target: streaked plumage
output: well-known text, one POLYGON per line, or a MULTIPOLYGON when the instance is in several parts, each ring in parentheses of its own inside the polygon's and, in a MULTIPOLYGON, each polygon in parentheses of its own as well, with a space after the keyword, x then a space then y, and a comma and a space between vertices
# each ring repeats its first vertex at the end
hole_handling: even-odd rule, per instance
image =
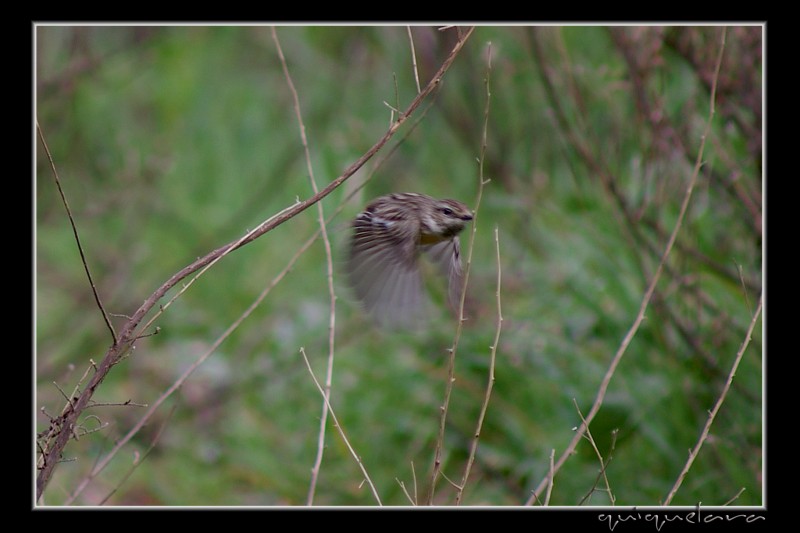
POLYGON ((473 217, 472 211, 462 203, 451 199, 440 200, 418 193, 396 193, 374 199, 354 220, 347 262, 347 271, 350 284, 369 315, 380 324, 406 326, 423 320, 426 300, 419 264, 419 256, 424 253, 448 279, 448 297, 451 307, 457 307, 461 295, 462 273, 458 235, 473 217))

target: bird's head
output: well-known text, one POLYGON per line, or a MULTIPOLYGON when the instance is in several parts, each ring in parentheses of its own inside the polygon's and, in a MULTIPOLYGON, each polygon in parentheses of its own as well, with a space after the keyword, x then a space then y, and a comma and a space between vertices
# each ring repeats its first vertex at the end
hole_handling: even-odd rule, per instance
POLYGON ((444 239, 451 238, 461 232, 469 221, 473 219, 473 212, 464 204, 458 201, 450 199, 432 201, 428 206, 427 212, 423 216, 423 220, 428 227, 426 232, 440 237, 444 239))

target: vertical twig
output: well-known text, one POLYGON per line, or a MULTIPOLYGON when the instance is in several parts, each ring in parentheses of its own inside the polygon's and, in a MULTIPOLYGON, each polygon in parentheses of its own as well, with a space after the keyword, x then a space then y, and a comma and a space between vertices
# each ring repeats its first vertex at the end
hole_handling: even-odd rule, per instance
POLYGON ((669 492, 663 504, 668 506, 682 483, 698 454, 703 444, 707 439, 709 434, 710 428, 714 421, 716 416, 722 405, 732 384, 737 369, 745 351, 749 344, 753 332, 761 312, 763 301, 763 293, 759 300, 755 311, 753 315, 745 337, 738 351, 724 386, 713 408, 709 413, 699 438, 693 449, 689 451, 689 456, 675 483, 669 492))
POLYGON ((488 52, 487 75, 485 80, 486 92, 486 101, 484 111, 484 120, 479 159, 479 183, 469 244, 469 249, 466 260, 466 265, 462 282, 461 297, 458 310, 458 319, 453 344, 449 350, 448 365, 448 373, 443 403, 441 407, 439 430, 435 446, 434 461, 427 503, 432 505, 435 492, 435 488, 441 469, 441 465, 444 442, 444 437, 448 408, 455 378, 455 359, 463 325, 466 319, 463 314, 467 287, 471 268, 475 237, 477 229, 478 216, 484 185, 490 181, 484 178, 484 160, 487 146, 489 107, 491 97, 490 86, 491 60, 491 43, 488 43, 488 52))
POLYGON ((489 373, 485 395, 471 445, 469 455, 461 482, 457 490, 456 500, 456 505, 460 505, 462 502, 464 490, 473 464, 475 460, 476 453, 481 432, 495 380, 495 369, 496 355, 503 321, 501 303, 501 263, 499 239, 499 230, 495 226, 496 261, 497 259, 497 285, 496 294, 497 316, 496 330, 493 343, 490 347, 490 352, 489 373))
POLYGON ((551 449, 549 457, 549 471, 547 489, 543 506, 549 506, 550 501, 554 482, 555 471, 554 462, 555 449, 551 449))
MULTIPOLYGON (((573 453, 584 433, 602 405, 607 390, 611 380, 623 356, 645 317, 645 313, 665 266, 667 258, 671 252, 683 223, 702 164, 706 140, 710 132, 715 110, 716 89, 725 45, 725 31, 723 31, 710 98, 709 114, 701 140, 694 168, 689 180, 675 225, 669 238, 656 270, 644 294, 637 314, 632 325, 623 339, 609 366, 601 382, 595 399, 589 412, 555 465, 556 472, 573 453)), ((526 502, 529 506, 538 499, 538 495, 545 489, 547 482, 547 477, 536 488, 526 502)))
POLYGON ((419 505, 418 497, 417 492, 417 482, 415 470, 413 461, 409 464, 411 465, 413 488, 414 494, 413 498, 409 493, 405 486, 403 482, 397 478, 396 479, 398 483, 401 487, 406 496, 409 500, 413 506, 419 505))
MULTIPOLYGON (((330 302, 329 336, 328 343, 329 347, 328 360, 325 383, 325 401, 329 400, 331 391, 334 360, 336 301, 333 279, 333 264, 331 247, 327 232, 323 207, 321 201, 317 205, 320 231, 326 253, 327 273, 327 278, 330 302)), ((311 160, 311 156, 300 106, 299 96, 294 85, 274 25, 271 32, 288 86, 292 95, 294 108, 300 132, 301 140, 304 150, 307 168, 314 194, 318 194, 318 189, 314 175, 311 160)), ((312 475, 307 500, 307 505, 312 505, 317 481, 325 446, 325 434, 328 411, 323 402, 319 431, 317 453, 312 471, 312 475)))
POLYGON ((414 499, 415 505, 418 504, 419 500, 417 490, 418 490, 418 486, 415 469, 413 461, 411 463, 412 476, 414 491, 414 499))
POLYGON ((61 184, 60 179, 51 154, 40 127, 37 120, 36 125, 38 135, 41 141, 49 161, 55 182, 63 205, 66 211, 86 275, 90 284, 95 301, 102 314, 105 323, 111 334, 113 343, 116 344, 118 340, 116 332, 104 307, 89 268, 81 242, 76 224, 61 184))
POLYGON ((322 387, 314 374, 304 348, 300 347, 300 351, 308 370, 317 388, 322 395, 324 404, 327 411, 329 411, 335 427, 339 433, 353 458, 354 458, 371 490, 378 505, 382 506, 380 498, 375 487, 362 462, 360 457, 355 451, 347 438, 345 433, 337 418, 329 401, 329 396, 327 391, 322 387))
POLYGON ((409 40, 412 58, 412 65, 417 89, 417 93, 421 92, 421 88, 419 79, 419 75, 417 65, 415 48, 412 33, 410 26, 406 26, 409 40))

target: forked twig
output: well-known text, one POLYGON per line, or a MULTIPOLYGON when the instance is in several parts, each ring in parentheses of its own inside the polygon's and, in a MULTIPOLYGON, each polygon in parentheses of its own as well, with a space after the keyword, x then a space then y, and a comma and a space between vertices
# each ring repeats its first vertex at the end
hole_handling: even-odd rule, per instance
POLYGON ((399 486, 400 486, 406 497, 408 499, 412 506, 416 506, 417 504, 413 498, 411 496, 405 486, 404 482, 397 478, 395 478, 399 486))
POLYGON ((305 363, 314 383, 322 396, 327 410, 329 411, 335 427, 342 438, 350 453, 358 465, 366 481, 370 487, 374 497, 378 504, 382 506, 381 501, 376 489, 363 464, 360 457, 355 451, 346 436, 343 429, 340 424, 330 403, 328 396, 314 374, 304 348, 300 347, 300 351, 303 357, 305 363))
MULTIPOLYGON (((611 460, 611 455, 606 461, 603 457, 596 443, 588 426, 587 425, 585 436, 590 443, 600 463, 601 467, 594 485, 579 503, 578 505, 582 505, 594 492, 601 477, 603 478, 611 505, 615 505, 615 498, 611 490, 609 481, 606 473, 607 467, 611 460)), ((573 397, 573 402, 581 420, 586 421, 578 405, 577 401, 573 397)), ((611 454, 615 446, 617 431, 616 429, 612 431, 612 437, 611 454)))

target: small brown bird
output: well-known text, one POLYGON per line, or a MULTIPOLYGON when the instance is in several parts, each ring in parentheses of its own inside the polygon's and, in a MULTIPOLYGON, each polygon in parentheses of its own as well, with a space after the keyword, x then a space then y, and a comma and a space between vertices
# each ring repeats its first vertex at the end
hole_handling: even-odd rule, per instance
POLYGON ((419 262, 420 255, 424 253, 449 280, 448 300, 453 309, 458 306, 461 296, 462 272, 458 234, 473 217, 473 213, 466 205, 451 199, 440 200, 418 193, 396 193, 374 199, 354 220, 346 268, 350 284, 369 315, 381 325, 396 326, 407 326, 421 323, 424 319, 426 297, 423 288, 419 262))

